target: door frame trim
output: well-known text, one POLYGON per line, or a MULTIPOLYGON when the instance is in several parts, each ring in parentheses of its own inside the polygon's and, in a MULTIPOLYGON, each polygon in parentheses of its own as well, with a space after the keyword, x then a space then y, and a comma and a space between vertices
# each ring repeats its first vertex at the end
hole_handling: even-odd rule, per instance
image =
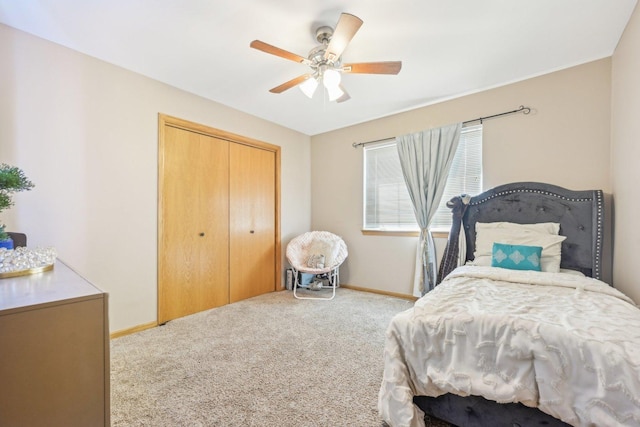
POLYGON ((163 113, 158 113, 158 177, 157 227, 157 256, 156 260, 157 268, 156 278, 157 304, 156 322, 159 322, 160 299, 159 295, 160 259, 160 253, 163 225, 162 211, 164 184, 164 167, 165 127, 169 126, 248 146, 273 152, 275 156, 275 241, 275 264, 274 291, 284 289, 281 277, 281 226, 280 221, 281 189, 281 147, 277 145, 225 131, 205 125, 171 116, 163 113))

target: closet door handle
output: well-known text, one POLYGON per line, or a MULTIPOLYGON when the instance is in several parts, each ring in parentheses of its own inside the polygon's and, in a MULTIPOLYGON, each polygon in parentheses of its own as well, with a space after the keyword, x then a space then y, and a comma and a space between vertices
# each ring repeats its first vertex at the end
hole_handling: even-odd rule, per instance
POLYGON ((250 230, 250 234, 254 234, 256 232, 254 230, 250 230))
POLYGON ((205 236, 205 234, 206 233, 202 232, 200 233, 199 234, 200 238, 201 237, 205 236))

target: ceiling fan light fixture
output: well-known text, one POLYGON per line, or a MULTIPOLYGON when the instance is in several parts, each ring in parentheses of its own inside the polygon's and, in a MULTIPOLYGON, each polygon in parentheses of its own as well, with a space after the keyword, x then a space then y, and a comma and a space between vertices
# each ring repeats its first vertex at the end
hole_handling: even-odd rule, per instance
POLYGON ((330 101, 335 101, 344 95, 343 91, 338 85, 334 86, 326 86, 325 84, 329 98, 330 101))
POLYGON ((318 85, 318 81, 315 77, 311 77, 306 80, 301 84, 299 86, 301 90, 307 97, 312 98, 316 90, 318 85))
POLYGON ((323 75, 323 83, 325 87, 329 90, 335 88, 339 88, 341 80, 341 76, 340 72, 334 69, 329 68, 329 69, 324 70, 323 75))

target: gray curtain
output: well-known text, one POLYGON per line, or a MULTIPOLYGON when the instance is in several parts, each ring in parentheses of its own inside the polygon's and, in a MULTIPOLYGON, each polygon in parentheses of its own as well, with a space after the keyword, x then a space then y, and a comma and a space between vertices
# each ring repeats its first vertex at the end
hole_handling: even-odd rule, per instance
POLYGON ((416 255, 416 269, 414 279, 414 296, 421 296, 434 288, 436 283, 436 258, 434 242, 429 231, 429 224, 437 209, 443 194, 449 170, 459 142, 462 124, 459 123, 443 127, 400 136, 396 138, 398 154, 409 193, 413 204, 417 222, 420 228, 420 233, 416 255))

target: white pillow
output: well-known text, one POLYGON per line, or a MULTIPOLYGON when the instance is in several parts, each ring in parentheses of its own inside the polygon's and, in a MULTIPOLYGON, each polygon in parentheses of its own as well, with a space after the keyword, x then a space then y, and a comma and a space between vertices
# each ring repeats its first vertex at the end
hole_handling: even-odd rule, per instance
POLYGON ((522 230, 530 230, 543 233, 557 235, 559 234, 560 224, 551 222, 530 224, 521 224, 509 222, 502 222, 482 223, 478 222, 476 225, 476 232, 481 229, 483 230, 488 229, 499 229, 522 230))
POLYGON ((493 243, 513 244, 518 245, 538 246, 542 247, 541 266, 541 271, 546 272, 559 272, 561 259, 561 246, 566 237, 519 227, 520 228, 506 228, 502 227, 498 228, 481 226, 476 228, 476 246, 474 254, 474 261, 470 264, 484 266, 491 266, 493 243))
MULTIPOLYGON (((338 243, 333 241, 327 240, 314 240, 308 248, 307 252, 311 257, 315 256, 324 255, 324 263, 325 267, 333 265, 334 261, 338 254, 339 248, 338 243)), ((315 265, 309 267, 315 268, 315 265)))

